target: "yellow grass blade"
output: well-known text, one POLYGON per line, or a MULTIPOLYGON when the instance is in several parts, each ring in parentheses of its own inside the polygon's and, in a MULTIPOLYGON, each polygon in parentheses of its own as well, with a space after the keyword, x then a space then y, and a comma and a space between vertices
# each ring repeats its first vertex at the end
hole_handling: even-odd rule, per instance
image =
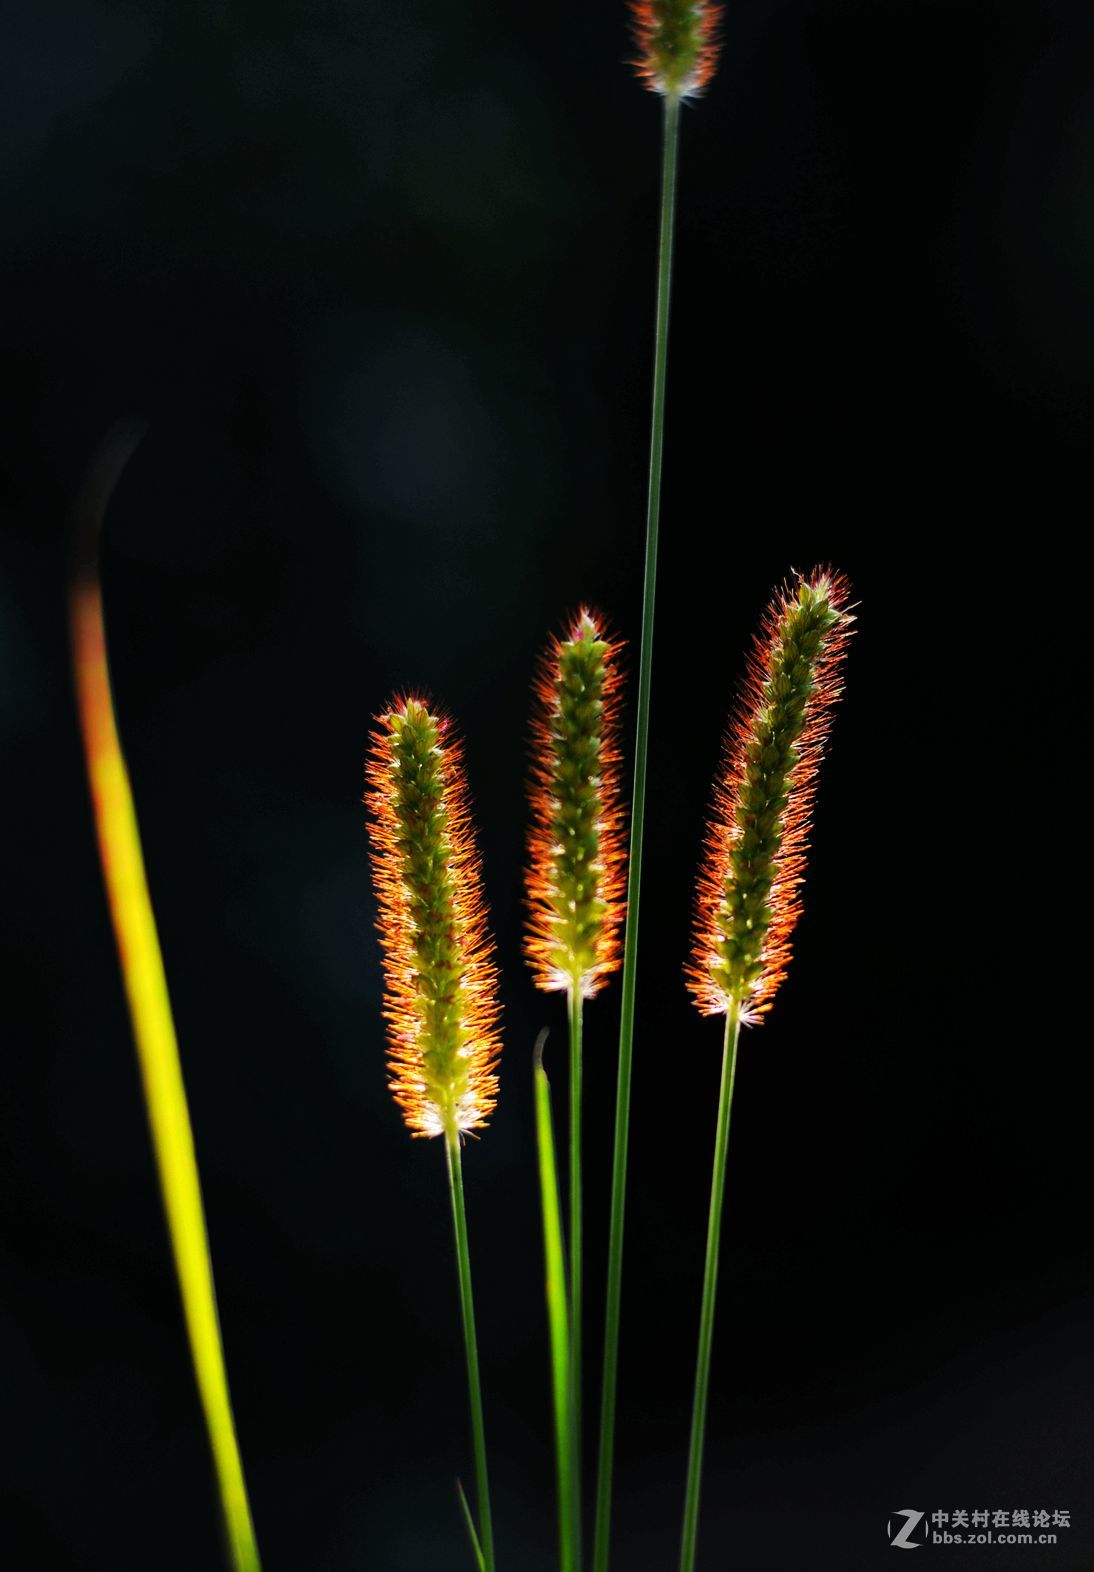
POLYGON ((70 589, 70 614, 76 689, 101 860, 136 1044, 156 1159, 198 1387, 208 1430, 235 1572, 259 1572, 260 1566, 230 1402, 195 1152, 164 968, 149 894, 131 788, 116 726, 107 660, 100 586, 96 570, 83 568, 70 589))

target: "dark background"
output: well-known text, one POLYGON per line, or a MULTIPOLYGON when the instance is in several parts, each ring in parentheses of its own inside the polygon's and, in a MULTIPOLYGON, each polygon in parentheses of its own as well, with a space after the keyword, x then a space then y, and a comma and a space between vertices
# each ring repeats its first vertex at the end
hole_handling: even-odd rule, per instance
MULTIPOLYGON (((552 1454, 530 1092, 531 1042, 544 1022, 559 1099, 565 1086, 561 1003, 534 993, 519 955, 528 679, 541 640, 582 597, 607 611, 638 650, 660 115, 628 71, 624 7, 354 0, 16 0, 0 19, 2 664, 5 1040, 0 1059, 1 1562, 20 1571, 217 1568, 218 1522, 97 863, 69 683, 64 604, 67 515, 98 441, 120 415, 149 422, 108 517, 104 567, 114 678, 183 1048, 238 1421, 267 1572, 467 1568, 452 1482, 470 1467, 442 1150, 407 1138, 386 1091, 360 777, 369 719, 394 685, 428 684, 464 727, 504 981, 506 1051, 497 1117, 465 1157, 501 1556, 508 1572, 543 1572, 553 1563, 552 1454)), ((844 703, 823 777, 797 958, 768 1023, 744 1039, 734 1120, 700 1562, 705 1569, 884 1569, 895 1508, 1069 1508, 1056 1549, 932 1550, 932 1565, 1072 1571, 1094 1565, 1094 1387, 1086 1043, 1063 1009, 1075 962, 1060 907, 1072 885, 1082 711, 1067 693, 1067 631, 1090 616, 1072 541, 1088 520, 1094 388, 1094 30, 1082 4, 733 0, 717 80, 684 116, 627 1247, 614 1567, 631 1572, 674 1567, 721 1040, 686 997, 681 977, 701 827, 723 722, 762 603, 789 568, 828 559, 850 574, 862 606, 844 703)), ((619 985, 587 1011, 589 1349, 598 1351, 619 985)))

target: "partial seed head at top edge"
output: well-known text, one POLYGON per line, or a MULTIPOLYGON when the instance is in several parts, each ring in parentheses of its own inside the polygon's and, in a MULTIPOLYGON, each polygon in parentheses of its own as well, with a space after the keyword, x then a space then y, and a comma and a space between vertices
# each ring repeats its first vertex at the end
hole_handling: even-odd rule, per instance
POLYGON ((707 0, 631 0, 632 23, 639 53, 633 63, 638 75, 651 90, 673 99, 695 97, 702 93, 714 73, 719 49, 718 35, 722 7, 707 0))

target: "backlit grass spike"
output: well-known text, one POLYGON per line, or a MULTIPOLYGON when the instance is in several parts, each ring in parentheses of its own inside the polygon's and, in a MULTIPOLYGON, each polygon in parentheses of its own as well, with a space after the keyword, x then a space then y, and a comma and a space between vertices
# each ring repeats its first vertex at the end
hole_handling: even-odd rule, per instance
POLYGON ((830 730, 834 704, 841 691, 841 670, 852 627, 847 580, 828 569, 818 569, 777 592, 757 636, 738 710, 727 735, 723 767, 716 786, 697 903, 694 950, 688 973, 689 987, 703 1014, 724 1014, 735 1000, 743 1024, 755 1024, 769 1007, 789 962, 791 935, 801 913, 800 894, 818 767, 830 730))
POLYGON ((416 696, 397 698, 376 721, 366 772, 373 877, 379 906, 378 926, 384 953, 384 1012, 389 1030, 388 1059, 391 1089, 411 1131, 418 1136, 453 1135, 483 1126, 496 1103, 496 1063, 500 1049, 497 974, 486 915, 461 748, 450 720, 416 696))
POLYGON ((611 639, 599 614, 582 607, 559 638, 552 639, 541 660, 535 692, 528 880, 528 920, 525 951, 538 987, 547 991, 575 990, 582 998, 594 996, 620 964, 620 929, 624 912, 626 843, 619 777, 619 643, 611 639))

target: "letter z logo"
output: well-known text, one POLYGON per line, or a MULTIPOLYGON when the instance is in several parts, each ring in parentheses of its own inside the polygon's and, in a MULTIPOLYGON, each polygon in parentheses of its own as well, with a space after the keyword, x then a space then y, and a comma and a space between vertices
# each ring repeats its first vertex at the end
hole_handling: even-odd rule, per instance
POLYGON ((926 1540, 913 1540, 911 1536, 923 1521, 925 1516, 923 1512, 910 1509, 901 1509, 893 1514, 894 1518, 904 1518, 905 1521, 894 1535, 893 1518, 889 1521, 888 1530, 891 1547, 896 1548, 920 1548, 926 1540))

